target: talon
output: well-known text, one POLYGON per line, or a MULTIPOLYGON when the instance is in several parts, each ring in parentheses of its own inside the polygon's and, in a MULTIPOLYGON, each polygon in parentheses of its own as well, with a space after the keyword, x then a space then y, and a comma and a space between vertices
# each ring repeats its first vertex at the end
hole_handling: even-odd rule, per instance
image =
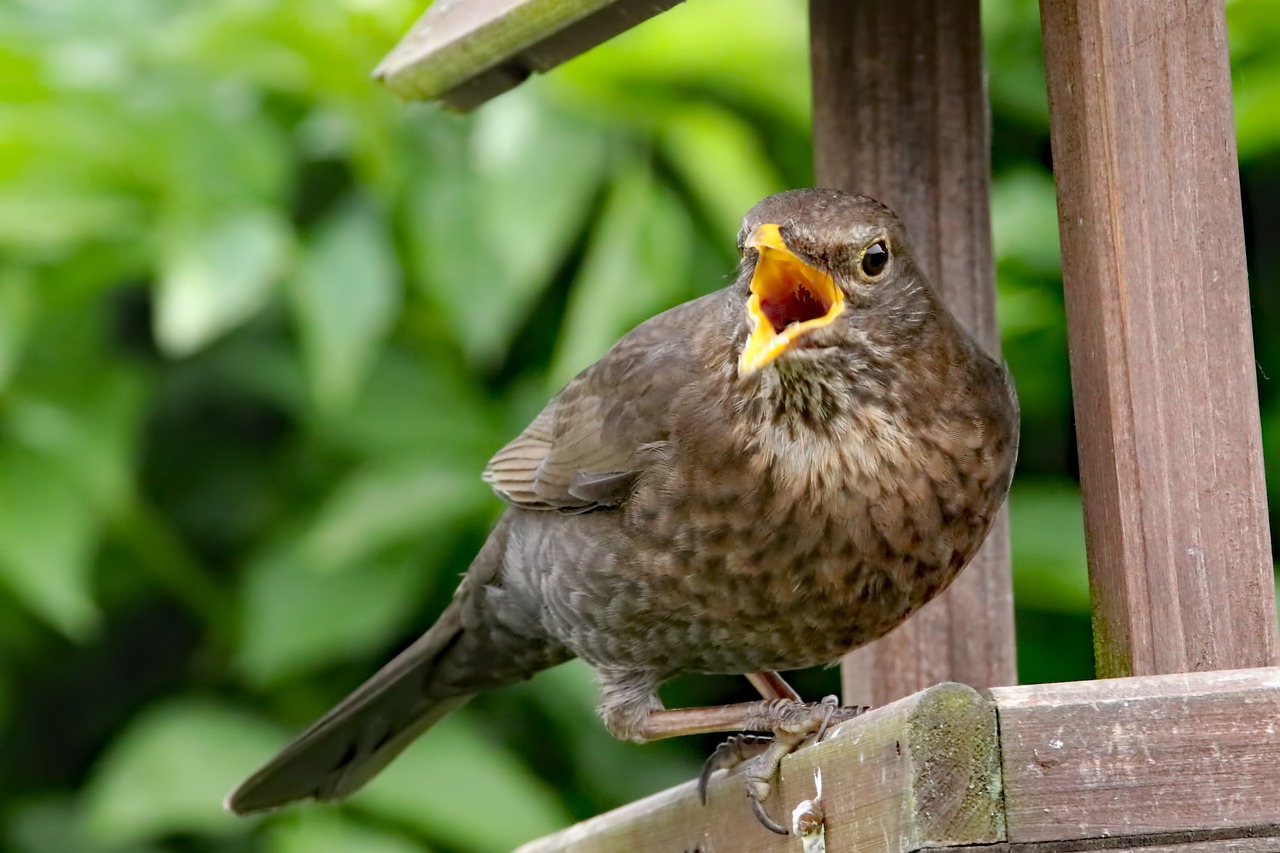
POLYGON ((834 696, 824 697, 822 704, 827 709, 822 721, 813 739, 814 744, 822 741, 829 730, 831 726, 840 724, 870 711, 870 706, 838 706, 834 696), (828 706, 827 700, 833 700, 832 704, 828 706))
POLYGON ((732 769, 750 759, 745 781, 746 794, 753 813, 762 825, 774 833, 789 836, 789 831, 770 817, 764 805, 779 778, 781 763, 785 757, 807 743, 820 742, 833 724, 841 723, 869 710, 865 706, 841 707, 836 696, 827 696, 819 703, 805 703, 787 699, 763 700, 746 722, 757 731, 773 731, 773 738, 746 734, 733 736, 718 745, 705 762, 699 775, 697 789, 700 800, 705 806, 710 778, 718 769, 732 769))
POLYGON ((817 743, 822 741, 828 729, 829 725, 838 706, 838 699, 834 696, 829 695, 823 698, 821 702, 821 706, 824 712, 822 719, 814 738, 814 742, 817 743))
POLYGON ((717 746, 704 763, 699 776, 697 789, 701 803, 705 806, 707 799, 707 791, 710 779, 714 772, 721 769, 732 770, 752 758, 769 745, 771 738, 750 734, 739 734, 728 738, 717 746))
POLYGON ((788 830, 773 820, 760 800, 756 798, 748 791, 748 799, 753 813, 757 819, 764 827, 777 834, 785 836, 790 834, 788 830))

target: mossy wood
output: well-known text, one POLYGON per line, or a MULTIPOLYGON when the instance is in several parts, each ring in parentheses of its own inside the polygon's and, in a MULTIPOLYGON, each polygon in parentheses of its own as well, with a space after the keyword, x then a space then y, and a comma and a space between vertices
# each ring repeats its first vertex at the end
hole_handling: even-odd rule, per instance
MULTIPOLYGON (((1123 849, 1163 853, 1280 851, 1280 801, 1273 782, 1280 755, 1280 667, 992 689, 987 699, 960 684, 942 684, 845 723, 825 743, 803 749, 785 761, 780 795, 770 805, 781 816, 814 795, 814 770, 823 770, 826 853, 861 851, 978 850, 1030 853, 1123 849)), ((659 794, 522 847, 519 853, 601 853, 620 850, 739 851, 798 851, 798 839, 771 835, 749 816, 739 775, 716 778, 707 807, 699 805, 691 783, 659 794)))
POLYGON ((543 72, 673 6, 681 0, 436 0, 373 74, 399 96, 408 99, 438 99, 457 109, 471 109, 515 86, 535 72, 543 72))
MULTIPOLYGON (((1004 839, 994 706, 971 688, 950 682, 918 693, 844 724, 819 746, 802 750, 784 761, 781 787, 770 799, 770 806, 787 824, 792 807, 815 796, 815 770, 822 771, 827 850, 873 850, 895 853, 972 844, 991 844, 1004 839)), ((711 782, 707 806, 700 804, 692 783, 655 795, 520 848, 519 853, 613 853, 624 850, 717 851, 763 853, 799 850, 798 839, 768 833, 749 813, 740 775, 720 775, 711 782)))

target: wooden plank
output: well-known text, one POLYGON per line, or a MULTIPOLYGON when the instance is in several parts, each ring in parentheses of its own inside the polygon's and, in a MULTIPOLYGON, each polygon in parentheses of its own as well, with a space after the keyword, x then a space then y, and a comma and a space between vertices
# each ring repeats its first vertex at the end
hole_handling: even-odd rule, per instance
MULTIPOLYGON (((814 772, 821 767, 824 792, 822 800, 827 850, 896 853, 958 845, 996 843, 1004 838, 994 707, 969 687, 946 683, 871 712, 844 724, 820 745, 803 749, 783 762, 781 788, 768 803, 776 819, 790 814, 798 803, 815 795, 814 772)), ((736 851, 743 853, 794 853, 800 846, 796 838, 775 835, 758 824, 747 809, 740 775, 721 775, 712 781, 707 807, 700 805, 692 783, 661 793, 523 846, 517 853, 614 853, 619 850, 736 851)))
POLYGON ((1084 853, 1088 851, 1123 850, 1127 853, 1280 853, 1280 827, 1258 827, 1251 830, 1237 831, 1231 835, 1210 831, 1141 837, 1125 836, 1054 842, 1042 842, 1018 844, 1006 842, 981 848, 975 847, 945 848, 931 853, 1027 853, 1084 853))
MULTIPOLYGON (((1143 844, 1136 847, 1124 847, 1131 853, 1280 853, 1280 840, 1271 836, 1264 838, 1249 835, 1249 838, 1234 838, 1211 841, 1176 841, 1170 844, 1143 844)), ((1028 850, 1028 853, 1057 853, 1056 850, 1028 850)), ((1088 848, 1076 848, 1061 847, 1062 853, 1072 849, 1080 850, 1088 848)))
POLYGON ((1127 853, 1280 853, 1280 838, 1276 837, 1276 827, 1261 827, 1256 832, 1265 834, 1251 834, 1234 837, 1203 837, 1214 833, 1185 834, 1181 837, 1163 836, 1164 841, 1150 841, 1129 836, 1072 841, 1026 844, 1009 844, 1002 849, 998 846, 980 851, 970 848, 970 853, 1082 853, 1086 851, 1123 850, 1127 853))
POLYGON ((471 109, 520 83, 535 72, 543 72, 677 4, 681 0, 436 0, 395 48, 376 68, 373 75, 400 97, 408 99, 438 99, 457 109, 471 109))
POLYGON ((990 691, 999 718, 1008 837, 1011 844, 1197 831, 1280 825, 1280 669, 1268 668, 1141 677, 1050 685, 998 688, 990 691))
POLYGON ((1064 267, 1072 377, 1094 605, 1098 672, 1107 676, 1269 665, 1280 662, 1236 158, 1224 4, 1159 0, 1041 0, 1064 267))
MULTIPOLYGON (((988 196, 990 147, 978 0, 902 0, 892 3, 846 0, 810 0, 816 173, 818 184, 854 190, 873 196, 896 210, 908 227, 918 259, 955 314, 993 354, 999 349, 988 196)), ((984 687, 1016 682, 1007 518, 1002 512, 979 556, 945 594, 887 637, 847 657, 843 666, 846 703, 880 705, 947 679, 984 687)))

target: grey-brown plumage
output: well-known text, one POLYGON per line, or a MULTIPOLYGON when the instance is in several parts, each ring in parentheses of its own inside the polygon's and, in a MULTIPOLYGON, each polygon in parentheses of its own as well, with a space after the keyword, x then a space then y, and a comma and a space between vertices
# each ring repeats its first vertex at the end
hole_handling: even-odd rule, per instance
POLYGON ((739 240, 744 259, 733 285, 645 321, 564 388, 523 433, 495 455, 483 476, 510 504, 436 626, 229 796, 229 808, 244 814, 307 798, 329 800, 351 794, 432 723, 480 690, 518 680, 577 655, 600 674, 602 718, 613 735, 638 739, 676 733, 651 727, 660 683, 678 673, 750 673, 822 665, 890 630, 949 584, 979 547, 1009 486, 1017 446, 1017 407, 1007 372, 976 345, 943 307, 913 260, 901 224, 887 208, 865 197, 829 190, 799 190, 768 197, 747 214, 739 240))

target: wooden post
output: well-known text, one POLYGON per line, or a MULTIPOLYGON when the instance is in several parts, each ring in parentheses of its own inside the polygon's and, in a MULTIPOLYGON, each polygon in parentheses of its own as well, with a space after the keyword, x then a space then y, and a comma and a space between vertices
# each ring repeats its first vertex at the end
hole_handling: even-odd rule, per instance
MULTIPOLYGON (((817 184, 863 192, 891 206, 903 218, 923 267, 962 323, 993 353, 999 352, 989 210, 989 130, 978 0, 901 0, 892 4, 862 0, 811 0, 811 39, 817 184)), ((948 679, 982 687, 1012 684, 1016 679, 1007 518, 1003 512, 979 555, 947 592, 887 637, 849 655, 843 665, 846 703, 880 705, 948 679)))
POLYGON ((1138 675, 1276 664, 1277 630, 1234 132, 1224 4, 1162 0, 1041 0, 1064 267, 1070 351, 1091 577, 1098 673, 1103 676, 1138 675))

